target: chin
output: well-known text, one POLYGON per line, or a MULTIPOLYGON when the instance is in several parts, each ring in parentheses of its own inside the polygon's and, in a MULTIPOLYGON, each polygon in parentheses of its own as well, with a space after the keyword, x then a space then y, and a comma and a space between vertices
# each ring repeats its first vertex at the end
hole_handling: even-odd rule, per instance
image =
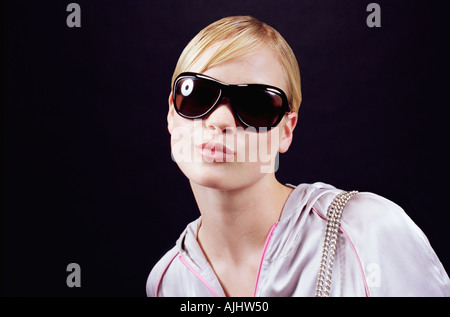
POLYGON ((180 166, 180 168, 191 183, 210 188, 221 190, 236 190, 253 184, 265 175, 259 172, 259 167, 253 166, 249 168, 241 164, 227 163, 214 163, 212 164, 195 164, 195 166, 180 166))

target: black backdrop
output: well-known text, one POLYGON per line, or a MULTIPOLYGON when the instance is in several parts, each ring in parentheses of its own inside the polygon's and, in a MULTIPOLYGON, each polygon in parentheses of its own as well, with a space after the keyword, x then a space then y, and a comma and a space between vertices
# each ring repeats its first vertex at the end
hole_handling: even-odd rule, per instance
POLYGON ((169 136, 166 127, 166 114, 171 75, 178 57, 187 42, 204 26, 224 16, 250 14, 278 29, 294 49, 301 67, 303 102, 292 148, 280 157, 279 181, 295 184, 322 181, 349 190, 372 191, 398 203, 424 231, 447 270, 450 266, 448 247, 448 147, 449 125, 446 116, 448 103, 448 57, 444 44, 448 42, 443 1, 376 1, 381 7, 381 28, 368 28, 366 22, 368 1, 359 0, 235 1, 166 0, 150 1, 77 1, 81 8, 81 28, 69 28, 66 24, 68 1, 8 1, 4 5, 4 122, 3 155, 4 182, 1 242, 1 273, 2 295, 11 296, 145 296, 145 282, 150 269, 173 244, 188 222, 199 216, 187 181, 170 157, 169 136), (68 288, 66 266, 73 261, 81 266, 81 288, 68 288))

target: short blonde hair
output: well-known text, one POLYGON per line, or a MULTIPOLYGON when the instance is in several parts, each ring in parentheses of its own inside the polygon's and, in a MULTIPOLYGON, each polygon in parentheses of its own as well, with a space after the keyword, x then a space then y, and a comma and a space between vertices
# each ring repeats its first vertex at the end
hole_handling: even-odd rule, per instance
POLYGON ((274 51, 286 73, 289 91, 286 92, 291 110, 298 112, 302 99, 299 67, 294 53, 280 33, 270 26, 250 16, 231 16, 219 20, 209 25, 202 30, 190 41, 181 54, 177 63, 172 79, 172 86, 177 76, 182 72, 189 71, 191 67, 208 48, 217 43, 221 43, 214 55, 201 66, 199 72, 203 72, 207 69, 221 63, 246 54, 256 47, 261 43, 268 44, 274 51))

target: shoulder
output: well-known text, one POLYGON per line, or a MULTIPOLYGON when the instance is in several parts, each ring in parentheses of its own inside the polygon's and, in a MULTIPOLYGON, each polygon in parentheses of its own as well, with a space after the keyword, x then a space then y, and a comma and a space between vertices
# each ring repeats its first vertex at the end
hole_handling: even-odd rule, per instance
POLYGON ((176 242, 174 247, 165 254, 154 266, 147 279, 146 288, 147 296, 152 297, 164 293, 164 285, 168 286, 171 291, 171 294, 174 294, 173 290, 177 288, 173 286, 182 278, 184 271, 180 269, 179 261, 174 261, 181 253, 185 254, 193 251, 192 248, 196 241, 196 233, 201 217, 188 224, 176 242), (164 277, 164 284, 162 282, 164 277))
POLYGON ((396 230, 406 226, 410 229, 414 229, 415 233, 422 233, 402 208, 392 201, 376 194, 367 192, 361 192, 352 197, 347 204, 342 219, 342 223, 347 223, 360 228, 369 226, 379 230, 396 230))
MULTIPOLYGON (((401 207, 392 201, 374 193, 366 192, 360 192, 350 198, 342 214, 341 224, 346 227, 350 226, 364 231, 369 227, 373 229, 391 230, 395 230, 401 227, 407 226, 415 229, 416 227, 414 223, 401 207)), ((325 219, 327 212, 329 206, 338 193, 343 191, 335 188, 326 192, 315 202, 314 206, 318 215, 325 219)))
POLYGON ((343 212, 341 224, 342 230, 352 242, 357 253, 361 257, 363 268, 366 272, 366 278, 372 295, 379 296, 447 296, 449 291, 449 281, 446 272, 424 233, 413 221, 402 208, 395 203, 381 196, 371 193, 363 192, 356 195, 350 199, 343 212))
MULTIPOLYGON (((361 192, 351 197, 344 209, 341 220, 341 230, 350 254, 349 259, 352 258, 358 261, 368 287, 372 296, 450 296, 450 284, 448 276, 439 259, 430 244, 426 236, 401 207, 392 201, 374 193, 366 192, 361 192)), ((325 221, 328 207, 336 196, 343 190, 335 189, 323 192, 315 202, 312 208, 319 217, 325 221)))
POLYGON ((155 296, 162 278, 170 265, 174 259, 179 253, 177 246, 175 246, 165 254, 155 265, 151 271, 147 279, 146 288, 146 293, 148 297, 153 297, 155 296))
POLYGON ((372 240, 381 248, 398 247, 401 245, 403 249, 410 247, 428 250, 429 242, 425 235, 421 230, 401 207, 392 201, 379 195, 368 192, 361 192, 353 196, 348 202, 342 214, 341 225, 343 229, 353 236, 359 237, 361 241, 355 243, 357 244, 363 242, 368 245, 372 240))

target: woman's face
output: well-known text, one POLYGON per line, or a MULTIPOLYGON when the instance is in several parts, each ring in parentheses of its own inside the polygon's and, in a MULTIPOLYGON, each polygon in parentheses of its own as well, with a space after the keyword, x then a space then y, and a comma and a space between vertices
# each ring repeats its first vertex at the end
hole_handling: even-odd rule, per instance
MULTIPOLYGON (((278 126, 266 132, 257 132, 253 129, 246 129, 239 125, 234 116, 228 98, 223 98, 213 112, 203 119, 193 120, 184 118, 177 114, 173 107, 172 94, 169 98, 168 129, 171 135, 172 156, 182 171, 191 182, 207 187, 225 190, 238 189, 255 183, 268 175, 273 174, 278 166, 277 157, 278 152, 286 152, 292 140, 292 133, 297 121, 297 114, 293 112, 285 116, 278 126)), ((260 45, 246 55, 221 63, 206 70, 202 73, 227 84, 244 84, 255 83, 269 85, 277 87, 288 93, 286 79, 283 69, 271 49, 264 45, 260 45)), ((196 71, 205 59, 209 58, 215 51, 215 47, 210 47, 191 68, 190 71, 196 71)))

